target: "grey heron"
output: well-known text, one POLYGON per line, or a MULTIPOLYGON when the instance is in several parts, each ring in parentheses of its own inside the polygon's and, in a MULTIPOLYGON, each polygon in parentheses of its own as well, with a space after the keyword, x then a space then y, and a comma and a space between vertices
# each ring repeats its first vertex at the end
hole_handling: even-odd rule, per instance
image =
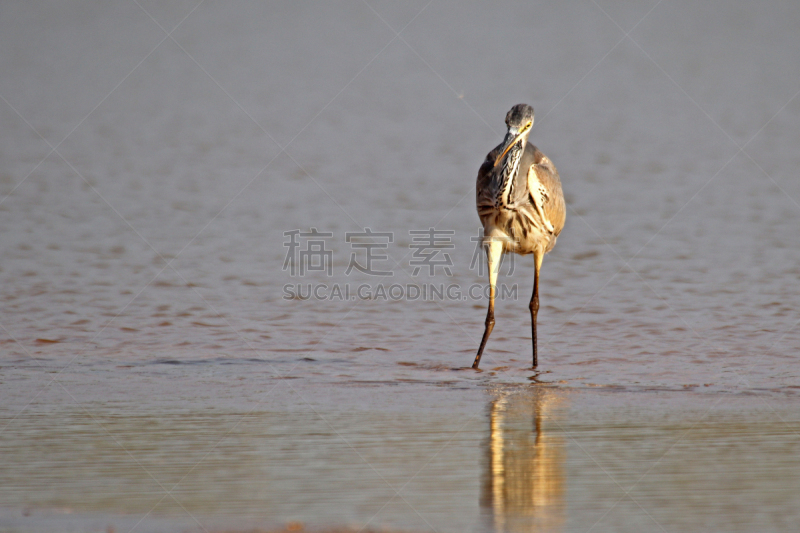
POLYGON ((472 367, 477 369, 486 344, 495 324, 494 311, 497 277, 501 257, 503 253, 533 254, 535 265, 533 292, 529 305, 532 327, 533 367, 537 367, 537 332, 536 327, 539 304, 538 290, 540 269, 544 255, 553 248, 565 222, 566 208, 558 173, 552 162, 528 140, 534 117, 534 109, 526 104, 517 104, 510 109, 505 120, 508 130, 503 141, 489 153, 479 169, 476 186, 476 202, 478 214, 484 229, 483 245, 486 249, 490 288, 490 298, 482 340, 472 367))

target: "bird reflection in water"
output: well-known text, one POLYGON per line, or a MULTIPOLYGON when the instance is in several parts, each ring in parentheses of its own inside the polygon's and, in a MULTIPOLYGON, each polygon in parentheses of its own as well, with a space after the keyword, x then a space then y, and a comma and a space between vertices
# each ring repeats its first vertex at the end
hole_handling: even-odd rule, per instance
POLYGON ((565 466, 565 455, 562 436, 547 424, 555 414, 560 399, 553 390, 538 387, 530 393, 511 393, 500 396, 490 404, 489 416, 490 430, 488 442, 486 446, 487 458, 481 493, 481 508, 489 530, 501 532, 531 531, 540 532, 561 531, 564 522, 565 466))

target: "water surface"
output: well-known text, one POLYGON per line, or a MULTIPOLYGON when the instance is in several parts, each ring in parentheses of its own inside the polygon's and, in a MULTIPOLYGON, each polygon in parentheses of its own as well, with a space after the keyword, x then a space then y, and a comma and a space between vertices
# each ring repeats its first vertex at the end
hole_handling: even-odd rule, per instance
POLYGON ((2 527, 23 530, 101 529, 151 531, 279 525, 288 521, 444 531, 496 529, 589 530, 782 531, 796 518, 796 396, 800 386, 798 314, 800 264, 798 155, 800 70, 795 56, 800 10, 794 2, 710 2, 590 2, 562 4, 434 2, 325 2, 276 7, 260 3, 36 2, 0 6, 0 418, 2 527), (517 258, 500 272, 511 294, 497 304, 497 322, 479 372, 468 370, 483 330, 485 274, 472 262, 479 223, 473 203, 475 173, 483 157, 502 137, 507 108, 524 100, 537 110, 531 139, 559 168, 569 209, 566 227, 541 271, 540 369, 531 371, 528 303, 532 282, 531 258, 517 258), (287 268, 288 231, 323 232, 329 270, 301 272, 287 268), (392 275, 373 276, 350 269, 365 229, 389 235, 375 267, 392 275), (418 230, 440 232, 438 268, 419 268, 418 230), (288 288, 323 287, 324 298, 285 298, 288 288), (408 298, 409 287, 456 288, 443 296, 408 298), (332 299, 334 286, 350 294, 332 299), (391 285, 406 291, 393 299, 391 285))

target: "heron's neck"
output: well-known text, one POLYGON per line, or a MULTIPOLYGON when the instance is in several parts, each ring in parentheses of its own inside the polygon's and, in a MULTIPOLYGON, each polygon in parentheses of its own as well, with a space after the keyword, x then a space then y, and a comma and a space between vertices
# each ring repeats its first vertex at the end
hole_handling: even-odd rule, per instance
POLYGON ((502 178, 501 180, 502 186, 500 189, 500 205, 510 207, 515 182, 515 178, 519 169, 519 165, 527 140, 523 138, 517 141, 509 150, 501 162, 502 167, 501 174, 502 178))

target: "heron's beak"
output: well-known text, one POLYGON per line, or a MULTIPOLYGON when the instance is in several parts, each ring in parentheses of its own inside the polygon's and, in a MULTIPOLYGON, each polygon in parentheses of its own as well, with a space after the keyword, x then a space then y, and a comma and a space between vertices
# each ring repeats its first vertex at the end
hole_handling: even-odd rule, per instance
POLYGON ((506 144, 503 151, 497 158, 495 162, 496 166, 508 152, 524 134, 528 132, 532 125, 532 123, 529 123, 520 130, 514 135, 510 129, 506 137, 506 144))

